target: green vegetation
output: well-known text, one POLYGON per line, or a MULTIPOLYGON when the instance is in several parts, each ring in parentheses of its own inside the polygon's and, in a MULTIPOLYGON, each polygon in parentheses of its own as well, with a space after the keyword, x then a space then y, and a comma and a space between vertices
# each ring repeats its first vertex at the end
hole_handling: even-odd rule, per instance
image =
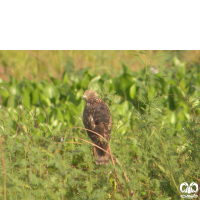
MULTIPOLYGON (((8 82, 0 78, 0 153, 0 199, 102 199, 180 199, 181 194, 179 187, 182 182, 195 182, 199 184, 200 178, 199 166, 200 162, 200 140, 199 133, 200 127, 199 110, 200 76, 199 63, 178 60, 178 57, 167 54, 166 62, 160 62, 157 69, 153 68, 147 57, 147 52, 141 52, 132 54, 144 67, 136 71, 131 70, 129 66, 123 64, 119 74, 114 68, 113 72, 107 69, 100 71, 89 68, 83 68, 75 69, 69 65, 63 68, 62 78, 54 78, 50 73, 41 80, 23 78, 22 80, 12 75, 8 82), (81 98, 83 93, 88 87, 98 92, 100 97, 109 105, 113 121, 111 139, 110 143, 115 165, 111 163, 107 166, 98 166, 94 164, 91 142, 88 137, 82 123, 82 114, 85 104, 81 98)), ((1 60, 3 55, 1 51, 1 60)))

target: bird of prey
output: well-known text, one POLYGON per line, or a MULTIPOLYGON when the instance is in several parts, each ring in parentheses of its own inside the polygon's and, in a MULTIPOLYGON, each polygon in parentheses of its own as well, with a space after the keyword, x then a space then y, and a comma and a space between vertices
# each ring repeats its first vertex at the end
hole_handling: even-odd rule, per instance
MULTIPOLYGON (((86 90, 83 95, 82 98, 86 100, 86 105, 83 114, 83 123, 86 129, 90 129, 86 131, 88 135, 94 144, 98 145, 98 146, 107 151, 110 152, 109 144, 107 142, 111 141, 110 140, 111 132, 111 127, 112 121, 109 108, 105 102, 101 99, 99 98, 97 93, 94 91, 90 90, 86 90), (102 137, 99 136, 94 133, 95 132, 101 135, 102 137)), ((97 165, 102 164, 108 165, 109 161, 110 155, 102 150, 95 146, 94 145, 93 151, 95 159, 95 162, 97 165)))

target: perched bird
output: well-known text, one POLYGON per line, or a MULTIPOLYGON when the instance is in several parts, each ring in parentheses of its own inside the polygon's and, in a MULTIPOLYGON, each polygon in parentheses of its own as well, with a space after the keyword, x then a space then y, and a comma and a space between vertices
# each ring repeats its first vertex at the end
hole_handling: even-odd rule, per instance
MULTIPOLYGON (((86 90, 83 95, 82 98, 86 100, 86 105, 83 114, 83 123, 86 129, 90 129, 88 130, 87 130, 88 135, 94 144, 98 145, 98 146, 107 151, 110 152, 109 144, 106 141, 110 141, 111 131, 111 127, 112 121, 109 108, 105 102, 101 99, 99 98, 97 93, 94 91, 90 90, 86 90), (103 138, 102 138, 89 130, 91 130, 101 135, 103 138), (106 140, 105 142, 104 138, 105 138, 106 140)), ((93 151, 95 159, 95 162, 97 165, 102 164, 108 165, 109 161, 110 155, 97 147, 94 146, 93 151)))

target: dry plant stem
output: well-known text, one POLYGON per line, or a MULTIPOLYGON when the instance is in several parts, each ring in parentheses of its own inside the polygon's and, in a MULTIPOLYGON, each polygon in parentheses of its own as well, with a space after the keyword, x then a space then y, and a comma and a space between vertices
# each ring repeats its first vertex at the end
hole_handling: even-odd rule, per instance
MULTIPOLYGON (((99 146, 91 142, 89 142, 85 140, 80 138, 68 137, 69 138, 78 139, 90 144, 97 147, 98 148, 109 154, 111 156, 111 160, 114 167, 115 165, 112 153, 111 152, 110 146, 109 144, 108 151, 105 150, 99 146)), ((81 129, 88 130, 94 133, 99 136, 107 142, 107 141, 104 137, 97 133, 88 129, 80 127, 70 127, 72 128, 76 128, 81 129)), ((66 128, 69 129, 71 128, 66 128)), ((63 129, 62 131, 64 131, 63 129)))
POLYGON ((3 170, 3 178, 4 182, 3 186, 4 184, 4 190, 3 188, 4 193, 3 191, 4 200, 6 200, 6 169, 5 165, 4 152, 2 141, 1 137, 0 136, 0 141, 1 155, 2 164, 3 170))
MULTIPOLYGON (((89 142, 83 139, 79 138, 75 138, 73 139, 78 139, 90 144, 97 147, 98 148, 109 154, 111 156, 111 160, 114 167, 115 165, 115 164, 112 153, 111 152, 110 146, 109 144, 108 150, 109 151, 107 151, 95 144, 91 142, 89 142)), ((61 131, 65 131, 66 129, 70 129, 74 128, 78 129, 82 129, 90 131, 94 133, 103 139, 107 142, 107 141, 104 137, 97 133, 88 129, 80 127, 69 127, 71 128, 67 128, 64 130, 61 131)), ((119 178, 118 178, 116 170, 114 168, 114 171, 116 175, 116 179, 118 180, 118 185, 119 183, 122 193, 123 197, 126 197, 126 195, 125 195, 123 187, 119 180, 119 178)), ((118 161, 117 163, 120 164, 119 162, 116 158, 116 161, 118 161)), ((125 180, 127 181, 126 178, 125 180)))
POLYGON ((126 195, 125 195, 123 187, 118 177, 117 177, 117 173, 115 169, 114 169, 116 176, 116 177, 114 177, 118 183, 121 189, 123 197, 126 197, 126 195))
POLYGON ((81 127, 71 127, 67 128, 63 130, 62 131, 62 132, 68 129, 81 129, 89 131, 93 133, 94 133, 100 137, 106 142, 108 142, 104 137, 96 132, 92 131, 92 130, 81 127))
MULTIPOLYGON (((49 124, 49 116, 47 114, 46 107, 43 105, 44 108, 46 113, 47 119, 46 120, 46 124, 49 124)), ((45 137, 48 130, 48 125, 45 133, 45 137)))
POLYGON ((111 152, 110 145, 108 143, 108 151, 110 152, 111 158, 111 160, 114 167, 115 165, 115 164, 112 153, 111 152))
POLYGON ((75 139, 81 140, 96 147, 107 153, 111 156, 113 156, 110 152, 105 150, 99 146, 93 143, 80 138, 70 137, 67 138, 72 139, 70 138, 75 139))
MULTIPOLYGON (((109 148, 108 151, 107 151, 95 144, 87 141, 83 139, 79 138, 70 137, 70 138, 82 140, 83 141, 97 147, 98 148, 109 154, 111 156, 111 160, 114 167, 115 166, 114 159, 113 160, 113 155, 111 153, 110 146, 109 144, 109 148)), ((115 177, 118 182, 119 185, 121 189, 123 197, 126 197, 126 195, 125 195, 123 187, 119 180, 119 178, 118 178, 116 170, 114 168, 114 171, 116 175, 116 177, 115 177)))

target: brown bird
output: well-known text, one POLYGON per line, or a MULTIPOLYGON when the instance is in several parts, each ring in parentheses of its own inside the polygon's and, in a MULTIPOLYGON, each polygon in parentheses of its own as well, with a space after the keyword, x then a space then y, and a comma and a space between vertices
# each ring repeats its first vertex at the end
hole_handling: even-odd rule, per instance
MULTIPOLYGON (((86 90, 83 95, 82 98, 86 100, 86 105, 83 114, 83 123, 86 129, 90 129, 88 130, 87 130, 88 135, 94 144, 98 145, 99 146, 103 149, 109 152, 110 152, 109 144, 106 141, 110 141, 111 133, 111 127, 112 121, 109 108, 105 102, 101 99, 99 98, 97 93, 94 91, 90 90, 86 90), (101 135, 103 138, 90 131, 89 130, 91 130, 101 135), (104 138, 103 140, 104 137, 106 140, 105 142, 104 138)), ((94 146, 93 151, 95 159, 95 163, 98 165, 99 164, 106 164, 106 166, 109 162, 110 155, 97 147, 94 146)))

